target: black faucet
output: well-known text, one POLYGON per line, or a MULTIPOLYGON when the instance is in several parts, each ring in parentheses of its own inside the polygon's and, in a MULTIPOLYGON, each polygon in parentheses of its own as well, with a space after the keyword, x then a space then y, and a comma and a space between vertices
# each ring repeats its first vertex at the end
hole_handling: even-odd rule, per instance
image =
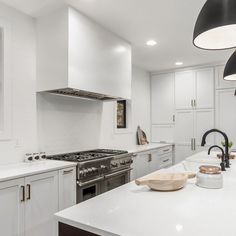
POLYGON ((213 145, 215 146, 211 146, 208 150, 208 155, 210 155, 211 150, 214 148, 219 148, 220 149, 222 153, 221 158, 221 165, 220 163, 221 169, 222 171, 226 171, 225 166, 225 162, 224 158, 225 154, 223 149, 219 146, 217 145, 213 145))
POLYGON ((229 140, 227 135, 225 135, 227 134, 217 129, 212 129, 208 131, 203 135, 202 139, 201 146, 204 146, 206 143, 206 138, 208 134, 215 132, 222 134, 225 140, 225 152, 224 156, 225 166, 226 168, 230 168, 229 155, 229 146, 228 148, 229 140))

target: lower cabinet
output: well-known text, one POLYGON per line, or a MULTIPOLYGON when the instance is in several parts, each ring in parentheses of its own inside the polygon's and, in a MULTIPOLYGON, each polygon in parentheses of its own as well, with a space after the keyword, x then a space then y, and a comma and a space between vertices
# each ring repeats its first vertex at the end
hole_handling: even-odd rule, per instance
POLYGON ((76 169, 74 168, 66 168, 68 169, 59 170, 59 210, 63 210, 64 209, 72 206, 76 204, 76 169))
POLYGON ((75 204, 76 178, 72 179, 71 178, 72 184, 68 179, 69 174, 75 173, 75 168, 70 168, 73 170, 67 175, 59 176, 65 170, 58 171, 54 171, 36 175, 29 176, 24 178, 16 179, 10 181, 0 182, 0 221, 1 235, 8 236, 53 236, 57 232, 53 231, 56 230, 54 219, 54 214, 66 206, 75 204), (63 196, 58 192, 67 191, 67 194, 63 196), (59 203, 60 199, 64 199, 63 200, 59 209, 59 203), (64 184, 67 182, 68 185, 64 184))
POLYGON ((134 156, 132 168, 134 168, 133 169, 131 173, 131 181, 146 175, 163 168, 166 168, 172 165, 173 163, 172 146, 169 146, 169 147, 158 149, 140 153, 139 152, 135 158, 134 156))
POLYGON ((53 214, 58 211, 58 173, 57 171, 51 172, 43 174, 30 176, 25 178, 25 184, 26 188, 25 195, 25 236, 51 236, 55 234, 54 229, 53 218, 53 214))
POLYGON ((22 179, 19 179, 3 182, 0 183, 0 231, 1 231, 0 235, 7 236, 23 236, 24 234, 24 195, 23 197, 24 189, 24 178, 20 178, 22 179))

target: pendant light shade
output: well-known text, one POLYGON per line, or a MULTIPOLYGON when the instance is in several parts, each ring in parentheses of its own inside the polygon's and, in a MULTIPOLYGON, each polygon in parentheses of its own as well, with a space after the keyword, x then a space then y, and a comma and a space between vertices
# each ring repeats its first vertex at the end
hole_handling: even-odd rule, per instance
POLYGON ((231 81, 235 80, 236 82, 236 51, 235 51, 228 61, 225 67, 224 74, 224 79, 227 80, 231 81))
POLYGON ((193 39, 193 43, 197 48, 212 50, 227 49, 231 48, 236 47, 236 0, 207 0, 200 13, 196 22, 194 32, 193 39))

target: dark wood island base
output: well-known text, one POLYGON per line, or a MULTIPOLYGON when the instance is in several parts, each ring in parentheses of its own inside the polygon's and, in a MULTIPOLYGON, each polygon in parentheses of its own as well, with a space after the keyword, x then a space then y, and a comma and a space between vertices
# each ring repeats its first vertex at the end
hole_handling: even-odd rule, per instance
POLYGON ((59 222, 58 229, 59 227, 59 236, 99 236, 99 235, 88 232, 77 228, 66 224, 62 223, 59 222))

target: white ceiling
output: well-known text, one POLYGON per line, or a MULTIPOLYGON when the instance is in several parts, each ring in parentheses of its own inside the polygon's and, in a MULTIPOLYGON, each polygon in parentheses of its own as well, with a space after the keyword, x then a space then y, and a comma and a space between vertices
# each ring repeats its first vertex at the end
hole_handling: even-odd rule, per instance
POLYGON ((132 43, 133 49, 133 63, 149 71, 157 71, 175 68, 175 61, 183 61, 183 67, 226 61, 232 52, 232 50, 224 51, 205 51, 195 48, 192 44, 192 34, 194 26, 198 13, 206 0, 0 0, 1 1, 21 11, 34 17, 39 16, 66 3, 71 5, 87 15, 104 26, 122 37, 132 43), (159 43, 154 47, 146 47, 145 42, 149 39, 154 39, 159 43))

